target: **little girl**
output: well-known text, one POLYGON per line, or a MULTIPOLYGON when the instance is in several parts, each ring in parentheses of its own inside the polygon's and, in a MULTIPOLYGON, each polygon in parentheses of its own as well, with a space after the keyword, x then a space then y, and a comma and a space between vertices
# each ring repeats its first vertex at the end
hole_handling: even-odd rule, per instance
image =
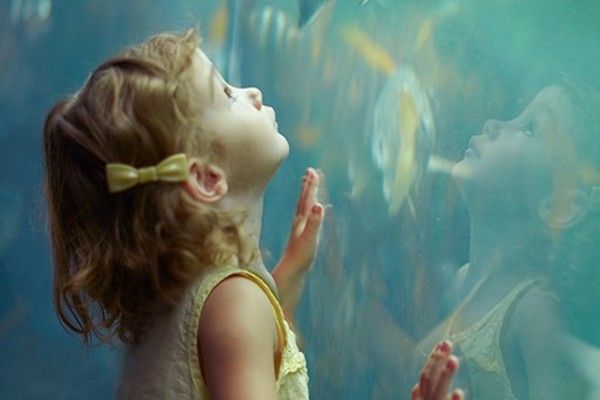
MULTIPOLYGON (((289 151, 286 139, 278 132, 274 110, 263 104, 260 90, 235 88, 227 83, 198 47, 199 37, 193 30, 181 35, 161 34, 102 63, 77 93, 52 107, 44 127, 46 186, 54 263, 54 301, 60 321, 90 344, 95 336, 103 342, 116 337, 128 345, 118 392, 122 399, 308 399, 306 361, 287 322, 291 320, 317 246, 317 235, 325 209, 315 198, 320 176, 312 167, 305 172, 288 246, 271 276, 258 252, 264 189, 289 151)), ((437 348, 427 365, 413 398, 443 399, 458 363, 448 346, 437 348)))
MULTIPOLYGON (((597 370, 591 380, 579 373, 584 360, 577 360, 564 338, 572 334, 566 317, 576 309, 566 314, 558 295, 563 285, 572 283, 574 275, 567 272, 572 268, 594 271, 585 285, 593 288, 598 279, 597 257, 583 258, 585 253, 596 254, 599 206, 597 168, 598 158, 597 113, 572 86, 548 86, 540 91, 519 116, 509 121, 490 120, 484 125, 482 134, 472 137, 464 158, 453 169, 453 178, 463 197, 471 217, 470 259, 468 264, 459 270, 454 287, 456 298, 462 299, 451 315, 429 334, 417 348, 422 352, 441 338, 452 340, 461 353, 464 364, 461 384, 467 389, 469 398, 485 400, 591 398, 592 384, 599 381, 597 370), (559 253, 576 253, 569 259, 559 253)), ((596 316, 589 315, 589 323, 595 324, 596 316)), ((417 354, 417 366, 422 363, 417 354)))

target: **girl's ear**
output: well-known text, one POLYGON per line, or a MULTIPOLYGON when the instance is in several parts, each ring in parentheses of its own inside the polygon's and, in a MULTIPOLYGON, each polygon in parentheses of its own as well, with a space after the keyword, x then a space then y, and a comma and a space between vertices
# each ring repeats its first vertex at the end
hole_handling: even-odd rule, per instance
POLYGON ((224 195, 228 192, 228 186, 225 175, 222 169, 215 165, 192 158, 189 162, 189 170, 190 174, 188 179, 181 183, 184 190, 194 199, 207 203, 215 203, 222 199, 224 195))
POLYGON ((566 229, 572 227, 577 224, 586 213, 590 206, 590 200, 589 196, 585 191, 578 189, 570 189, 559 201, 553 196, 542 201, 538 209, 538 213, 540 217, 549 227, 557 229, 566 229))

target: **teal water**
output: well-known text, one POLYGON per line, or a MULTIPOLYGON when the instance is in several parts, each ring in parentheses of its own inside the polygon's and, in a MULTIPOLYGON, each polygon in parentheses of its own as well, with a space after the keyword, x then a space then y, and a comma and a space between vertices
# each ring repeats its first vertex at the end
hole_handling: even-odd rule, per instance
MULTIPOLYGON (((75 91, 98 62, 129 44, 137 43, 154 32, 199 26, 204 38, 203 48, 233 84, 261 88, 265 102, 276 107, 280 131, 288 138, 292 152, 266 192, 262 245, 269 265, 274 265, 284 247, 301 175, 307 165, 321 167, 327 178, 320 196, 330 206, 321 234, 321 246, 298 313, 298 325, 309 364, 311 396, 317 399, 407 399, 429 340, 436 337, 436 325, 459 314, 466 326, 488 312, 514 287, 535 275, 550 283, 540 303, 557 305, 531 315, 532 337, 546 331, 553 357, 535 359, 535 347, 523 339, 518 351, 504 350, 504 364, 513 390, 523 398, 535 398, 565 376, 589 392, 570 392, 570 398, 600 399, 600 346, 598 316, 599 257, 594 249, 599 237, 600 185, 600 123, 598 119, 600 80, 600 5, 597 1, 521 0, 385 0, 325 2, 304 1, 303 27, 296 1, 88 0, 83 1, 5 0, 0 3, 0 349, 0 399, 109 399, 115 389, 119 363, 119 350, 100 347, 87 350, 59 326, 52 307, 50 258, 41 181, 41 128, 46 111, 61 95, 75 91), (549 146, 531 154, 536 145, 515 145, 504 159, 483 169, 479 191, 455 184, 469 174, 456 176, 455 164, 464 158, 472 135, 495 139, 514 129, 521 136, 545 137, 537 132, 555 132, 563 119, 571 121, 565 130, 573 139, 572 165, 554 154, 567 154, 565 143, 548 133, 549 146), (548 236, 532 231, 526 222, 547 214, 528 212, 526 200, 538 189, 553 194, 566 192, 577 179, 582 211, 565 227, 553 228, 548 236), (541 108, 559 102, 540 124, 516 118, 544 87, 561 83, 577 94, 568 108, 550 93, 541 108), (481 246, 489 266, 460 280, 456 274, 481 246), (478 219, 486 225, 489 241, 477 248, 470 227, 478 219), (547 188, 531 168, 552 172, 547 188), (515 122, 507 125, 483 124, 490 119, 515 122), (535 234, 549 244, 536 250, 535 234), (538 321, 536 314, 556 316, 538 321), (533 370, 547 372, 536 380, 533 370), (500 235, 510 226, 514 235, 500 235)), ((463 367, 457 383, 476 398, 489 399, 467 353, 458 345, 463 367)), ((550 217, 566 221, 572 208, 548 208, 550 217)), ((491 148, 474 144, 482 161, 491 148)))

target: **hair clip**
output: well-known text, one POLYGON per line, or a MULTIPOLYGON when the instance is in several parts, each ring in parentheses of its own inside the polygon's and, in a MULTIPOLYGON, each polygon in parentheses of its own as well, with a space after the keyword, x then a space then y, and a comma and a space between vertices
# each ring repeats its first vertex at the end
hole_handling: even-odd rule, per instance
POLYGON ((144 167, 139 169, 129 165, 120 163, 107 163, 105 169, 109 192, 113 193, 126 190, 138 184, 157 181, 175 182, 179 182, 187 180, 189 176, 187 157, 184 153, 178 153, 165 159, 155 166, 144 167))

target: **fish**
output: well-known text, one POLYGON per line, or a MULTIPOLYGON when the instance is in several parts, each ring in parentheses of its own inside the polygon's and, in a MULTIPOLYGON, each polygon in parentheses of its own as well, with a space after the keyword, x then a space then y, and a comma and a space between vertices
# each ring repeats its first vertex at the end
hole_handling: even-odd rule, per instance
POLYGON ((267 6, 259 10, 256 10, 250 14, 250 25, 257 28, 256 32, 258 39, 258 45, 264 49, 268 47, 281 48, 289 44, 298 33, 298 32, 290 16, 283 11, 267 6))
POLYGON ((357 27, 349 26, 342 30, 342 35, 347 45, 358 53, 365 61, 369 65, 376 71, 380 71, 388 75, 393 73, 396 68, 396 63, 394 59, 387 50, 372 40, 370 38, 364 31, 357 27))
POLYGON ((10 18, 12 23, 16 24, 21 20, 26 21, 24 20, 37 19, 43 21, 50 17, 52 6, 52 0, 12 0, 10 8, 10 18))
POLYGON ((409 66, 398 65, 394 74, 387 81, 377 99, 374 107, 371 137, 371 150, 372 158, 382 175, 382 189, 384 197, 388 204, 388 214, 392 216, 397 214, 405 203, 409 205, 412 215, 415 211, 410 196, 410 191, 419 180, 426 169, 435 143, 435 126, 428 96, 415 73, 409 66))
POLYGON ((318 16, 323 10, 326 3, 332 3, 334 0, 299 0, 298 4, 299 6, 299 18, 298 25, 300 28, 304 26, 314 19, 319 17, 318 16))
MULTIPOLYGON (((350 26, 341 31, 347 45, 356 52, 371 69, 384 76, 386 80, 375 101, 372 114, 372 128, 370 134, 371 158, 382 177, 382 194, 388 205, 388 214, 392 216, 397 214, 406 203, 414 216, 415 210, 410 193, 427 169, 431 153, 435 144, 435 126, 427 92, 414 71, 410 66, 398 63, 386 48, 377 43, 364 31, 358 27, 350 26)), ((432 28, 429 23, 424 23, 418 33, 414 47, 419 48, 430 38, 432 28)), ((365 182, 357 182, 358 187, 352 189, 352 194, 356 195, 362 191, 365 182)))
POLYGON ((209 41, 214 45, 218 46, 222 46, 226 40, 228 27, 229 11, 228 7, 225 4, 217 9, 211 21, 209 31, 209 41))
POLYGON ((256 84, 252 70, 266 72, 269 68, 261 67, 256 61, 256 56, 259 52, 265 60, 279 59, 284 60, 288 55, 297 53, 299 47, 310 45, 309 52, 313 58, 318 57, 321 42, 320 38, 329 24, 334 8, 335 0, 299 0, 300 16, 297 18, 276 7, 257 5, 256 0, 228 0, 227 5, 228 10, 227 37, 223 50, 224 55, 221 69, 224 73, 224 77, 234 85, 243 85, 249 82, 256 84))
MULTIPOLYGON (((444 65, 439 61, 434 43, 436 27, 444 20, 460 12, 460 4, 454 0, 446 0, 415 24, 413 41, 403 45, 393 53, 364 30, 356 26, 347 26, 340 31, 346 45, 357 54, 359 59, 384 81, 371 105, 372 111, 370 136, 371 160, 382 176, 381 191, 388 205, 388 214, 392 216, 397 214, 403 206, 407 205, 411 213, 416 215, 412 197, 425 173, 437 173, 450 174, 456 162, 435 153, 436 132, 431 104, 433 93, 431 89, 439 83, 453 78, 450 66, 444 65), (396 59, 411 60, 400 63, 396 59)), ((357 165, 350 165, 348 170, 352 187, 352 197, 359 196, 366 186, 364 177, 357 165)), ((358 161, 349 159, 349 165, 358 161)))

